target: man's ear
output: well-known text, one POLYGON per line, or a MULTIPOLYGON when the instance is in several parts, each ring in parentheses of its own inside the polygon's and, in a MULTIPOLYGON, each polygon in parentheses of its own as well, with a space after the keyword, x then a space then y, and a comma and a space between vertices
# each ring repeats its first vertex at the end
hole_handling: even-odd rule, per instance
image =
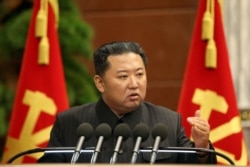
POLYGON ((103 93, 104 91, 104 85, 102 77, 98 75, 95 75, 94 78, 94 82, 96 87, 99 91, 99 92, 103 93))

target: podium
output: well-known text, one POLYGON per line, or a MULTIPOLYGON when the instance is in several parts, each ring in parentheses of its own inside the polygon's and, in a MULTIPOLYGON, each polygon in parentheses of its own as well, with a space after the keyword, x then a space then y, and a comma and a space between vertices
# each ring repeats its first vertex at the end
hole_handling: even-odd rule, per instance
MULTIPOLYGON (((67 163, 69 164, 62 163, 64 164, 59 163, 55 163, 51 164, 52 163, 46 164, 42 163, 44 164, 22 164, 18 165, 10 164, 4 164, 0 165, 0 167, 59 167, 57 166, 64 167, 68 167, 72 165, 74 166, 72 167, 105 167, 109 166, 116 167, 152 167, 152 165, 148 164, 95 164, 83 163, 73 164, 67 163)), ((153 164, 154 167, 195 167, 228 167, 228 165, 211 165, 193 164, 157 164, 153 164)), ((241 167, 243 166, 238 166, 241 167)), ((250 167, 249 165, 248 167, 250 167)))
MULTIPOLYGON (((77 164, 73 164, 74 167, 105 167, 109 166, 116 167, 152 167, 152 165, 148 164, 95 164, 83 163, 79 163, 77 164)), ((0 164, 0 167, 59 167, 57 166, 64 167, 68 167, 73 165, 71 164, 65 164, 56 163, 58 164, 52 163, 54 164, 22 164, 18 165, 10 164, 0 164)), ((195 167, 193 166, 202 167, 228 167, 228 165, 209 165, 195 164, 197 165, 191 164, 193 165, 189 164, 153 164, 154 167, 195 167)), ((238 167, 242 167, 244 166, 240 166, 238 167)), ((250 166, 246 166, 246 167, 250 167, 250 166)))

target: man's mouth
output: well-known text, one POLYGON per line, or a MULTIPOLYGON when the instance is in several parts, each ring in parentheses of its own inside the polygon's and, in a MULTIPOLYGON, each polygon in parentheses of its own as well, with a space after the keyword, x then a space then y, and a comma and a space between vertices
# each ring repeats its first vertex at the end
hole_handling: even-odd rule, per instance
POLYGON ((137 100, 139 98, 139 94, 135 93, 133 93, 129 95, 130 100, 137 100))

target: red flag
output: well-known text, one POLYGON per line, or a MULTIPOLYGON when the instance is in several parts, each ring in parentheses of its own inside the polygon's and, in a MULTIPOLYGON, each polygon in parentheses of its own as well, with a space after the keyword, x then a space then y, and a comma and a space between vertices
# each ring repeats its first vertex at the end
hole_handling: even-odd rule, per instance
MULTIPOLYGON (((186 117, 193 116, 196 110, 201 110, 201 116, 210 122, 210 139, 217 151, 224 154, 234 161, 236 165, 247 165, 247 153, 240 121, 240 118, 233 84, 230 70, 228 53, 225 40, 220 5, 218 0, 201 0, 199 5, 198 12, 195 24, 191 46, 183 83, 178 109, 182 116, 183 124, 186 128, 187 135, 190 135, 191 127, 186 120, 186 117)), ((217 156, 218 163, 224 164, 228 164, 228 162, 217 156)))
MULTIPOLYGON (((56 22, 58 15, 57 4, 48 0, 34 0, 34 6, 24 53, 21 70, 18 83, 17 90, 12 113, 10 125, 3 157, 3 162, 6 163, 10 158, 16 154, 33 148, 46 146, 49 139, 49 134, 57 112, 61 111, 68 108, 68 101, 64 76, 63 71, 61 56, 58 39, 56 22)), ((28 163, 35 162, 40 155, 34 154, 29 155, 18 158, 14 163, 28 163)))

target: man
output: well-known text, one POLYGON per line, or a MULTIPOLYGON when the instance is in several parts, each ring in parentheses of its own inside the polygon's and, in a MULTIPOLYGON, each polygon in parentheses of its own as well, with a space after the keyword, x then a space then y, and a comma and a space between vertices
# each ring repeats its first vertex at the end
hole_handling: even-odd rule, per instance
MULTIPOLYGON (((48 147, 75 147, 77 142, 76 130, 80 124, 86 122, 91 124, 95 128, 102 123, 107 123, 113 129, 120 123, 126 123, 132 129, 140 123, 147 124, 150 128, 159 123, 163 123, 168 128, 168 137, 160 143, 160 147, 184 147, 213 148, 209 141, 209 132, 210 130, 208 122, 199 117, 200 114, 198 110, 194 117, 188 118, 188 122, 192 125, 192 135, 194 142, 190 141, 185 134, 184 129, 181 125, 181 118, 179 114, 164 107, 158 106, 145 101, 147 84, 146 67, 147 60, 143 50, 136 42, 114 42, 105 44, 95 51, 94 56, 94 63, 96 75, 94 77, 94 81, 97 88, 101 94, 99 101, 95 103, 86 104, 69 109, 57 115, 52 131, 48 147)), ((198 154, 161 153, 158 153, 155 163, 216 163, 216 156, 202 153, 198 154)), ((129 163, 131 159, 134 143, 131 137, 122 143, 117 159, 117 163, 129 163)), ((96 162, 109 163, 112 156, 116 141, 112 136, 111 138, 103 143, 101 151, 96 162)), ((37 162, 70 162, 73 154, 57 154, 46 154, 37 162)), ((150 159, 151 153, 141 153, 138 154, 137 163, 149 163, 150 159)), ((92 153, 82 153, 77 162, 83 162, 90 163, 92 153)), ((84 142, 83 148, 96 146, 97 140, 94 135, 90 140, 84 142)), ((152 147, 154 143, 154 139, 150 137, 140 145, 142 147, 152 147)))

